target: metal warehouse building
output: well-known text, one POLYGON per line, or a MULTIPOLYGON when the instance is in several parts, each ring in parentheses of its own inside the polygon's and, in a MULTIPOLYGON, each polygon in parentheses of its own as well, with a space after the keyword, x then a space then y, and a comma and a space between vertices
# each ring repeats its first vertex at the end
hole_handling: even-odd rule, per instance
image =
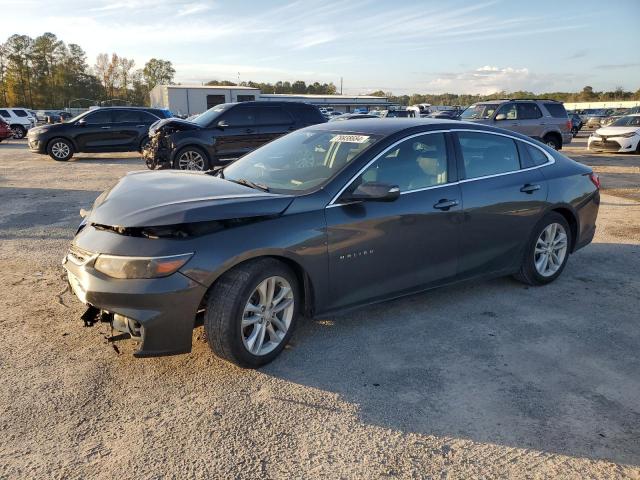
POLYGON ((190 115, 201 113, 218 104, 223 103, 259 100, 264 101, 295 101, 307 103, 323 107, 330 107, 337 111, 344 112, 350 112, 357 108, 386 108, 391 104, 386 97, 381 97, 360 95, 356 96, 338 95, 277 94, 262 94, 260 90, 255 88, 238 86, 194 86, 172 85, 158 85, 151 90, 150 94, 151 106, 157 108, 167 108, 175 114, 190 115))

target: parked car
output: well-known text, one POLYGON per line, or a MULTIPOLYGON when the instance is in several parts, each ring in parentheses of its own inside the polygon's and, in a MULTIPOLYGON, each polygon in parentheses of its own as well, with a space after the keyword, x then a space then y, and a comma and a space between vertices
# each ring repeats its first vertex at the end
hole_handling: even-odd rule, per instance
POLYGON ((517 99, 513 100, 500 100, 480 102, 470 106, 461 114, 460 119, 502 128, 523 134, 541 141, 554 149, 559 150, 565 145, 571 143, 572 137, 572 125, 567 115, 564 105, 560 102, 552 100, 534 100, 517 99))
POLYGON ((12 138, 14 134, 8 123, 7 124, 4 120, 0 119, 0 142, 4 140, 12 138))
POLYGON ((26 109, 20 108, 0 108, 0 116, 4 121, 10 125, 10 127, 13 132, 13 137, 19 139, 24 138, 27 133, 36 123, 35 119, 28 113, 26 109))
POLYGON ((141 151, 149 140, 148 135, 149 127, 161 118, 162 110, 146 108, 126 107, 104 107, 90 110, 76 117, 69 122, 40 126, 29 131, 28 138, 29 147, 32 152, 42 154, 47 154, 56 161, 68 161, 74 153, 83 152, 112 152, 141 151))
POLYGON ((614 121, 611 125, 597 129, 588 139, 588 149, 594 151, 621 152, 633 152, 640 153, 640 114, 632 114, 620 118, 614 121))
POLYGON ((68 120, 74 116, 70 113, 63 110, 39 110, 36 112, 36 118, 37 122, 46 123, 57 123, 68 120))
POLYGON ((441 110, 434 112, 429 115, 430 118, 459 120, 462 112, 459 110, 452 109, 450 110, 441 110))
POLYGON ((349 120, 353 120, 369 118, 374 118, 378 119, 381 118, 377 115, 372 114, 350 113, 345 113, 334 117, 329 120, 331 122, 349 120))
POLYGON ((575 113, 570 113, 568 114, 570 121, 571 119, 571 130, 573 137, 576 137, 578 133, 581 129, 583 127, 583 123, 582 119, 579 114, 575 113))
POLYGON ((319 124, 290 133, 214 172, 132 172, 98 198, 79 229, 63 262, 72 290, 88 308, 83 316, 86 326, 99 321, 110 322, 115 330, 142 343, 134 356, 145 357, 189 352, 197 313, 202 312, 207 341, 217 355, 244 367, 257 367, 274 359, 284 349, 301 315, 311 316, 376 302, 478 276, 514 275, 528 285, 546 285, 561 275, 570 254, 592 242, 599 205, 599 180, 591 169, 526 136, 486 126, 438 120, 409 119, 363 120, 319 124))
POLYGON ((614 109, 599 109, 590 114, 587 119, 584 125, 588 128, 596 128, 600 127, 603 121, 608 117, 614 113, 614 109))
POLYGON ((171 168, 186 170, 207 170, 243 156, 277 137, 306 126, 326 122, 325 118, 316 106, 298 102, 250 101, 246 102, 219 104, 197 117, 191 122, 175 119, 168 119, 157 123, 150 128, 149 133, 150 142, 142 153, 148 169, 171 168))

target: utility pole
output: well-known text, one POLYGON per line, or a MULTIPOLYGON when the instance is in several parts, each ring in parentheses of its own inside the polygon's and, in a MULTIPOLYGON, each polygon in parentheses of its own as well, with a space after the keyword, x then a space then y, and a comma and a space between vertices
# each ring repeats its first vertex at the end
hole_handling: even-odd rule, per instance
POLYGON ((340 77, 340 95, 344 94, 343 93, 343 77, 340 77))

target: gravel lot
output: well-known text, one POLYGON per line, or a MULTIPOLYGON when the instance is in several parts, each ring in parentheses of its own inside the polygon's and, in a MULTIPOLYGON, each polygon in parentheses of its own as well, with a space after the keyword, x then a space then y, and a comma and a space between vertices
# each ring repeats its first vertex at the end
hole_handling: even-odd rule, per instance
POLYGON ((596 242, 573 256, 560 280, 543 288, 528 288, 507 278, 450 287, 343 314, 303 321, 290 346, 275 362, 259 371, 242 370, 212 357, 199 328, 194 333, 194 351, 189 355, 141 360, 131 357, 132 345, 122 344, 119 355, 105 340, 107 327, 81 328, 82 306, 64 289, 60 261, 79 221, 78 211, 126 172, 144 167, 136 155, 80 155, 68 164, 28 153, 24 140, 0 143, 0 290, 0 326, 4 332, 0 358, 0 478, 382 478, 640 478, 640 202, 640 155, 584 155, 585 138, 579 138, 566 152, 600 172, 607 195, 603 193, 596 242))

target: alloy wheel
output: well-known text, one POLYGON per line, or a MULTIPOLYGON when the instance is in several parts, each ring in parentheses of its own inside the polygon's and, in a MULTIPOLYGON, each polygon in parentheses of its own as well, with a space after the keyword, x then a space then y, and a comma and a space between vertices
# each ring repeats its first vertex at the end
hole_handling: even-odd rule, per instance
POLYGON ((69 145, 64 142, 55 142, 51 148, 51 152, 54 157, 61 159, 68 157, 71 152, 69 145))
POLYGON ((192 150, 188 150, 181 154, 178 161, 179 169, 184 170, 190 170, 203 171, 205 163, 203 156, 199 152, 192 150))
POLYGON ((270 353, 283 341, 291 325, 295 307, 294 295, 290 284, 285 278, 278 276, 272 276, 262 281, 255 289, 247 301, 242 315, 241 332, 244 346, 252 355, 261 356, 270 353))
POLYGON ((24 136, 24 131, 21 127, 17 126, 16 127, 12 127, 11 130, 13 135, 12 135, 14 139, 22 139, 24 136))
POLYGON ((568 239, 564 226, 558 223, 551 223, 540 234, 536 242, 534 254, 534 261, 536 270, 542 277, 551 277, 560 269, 567 255, 568 239))

